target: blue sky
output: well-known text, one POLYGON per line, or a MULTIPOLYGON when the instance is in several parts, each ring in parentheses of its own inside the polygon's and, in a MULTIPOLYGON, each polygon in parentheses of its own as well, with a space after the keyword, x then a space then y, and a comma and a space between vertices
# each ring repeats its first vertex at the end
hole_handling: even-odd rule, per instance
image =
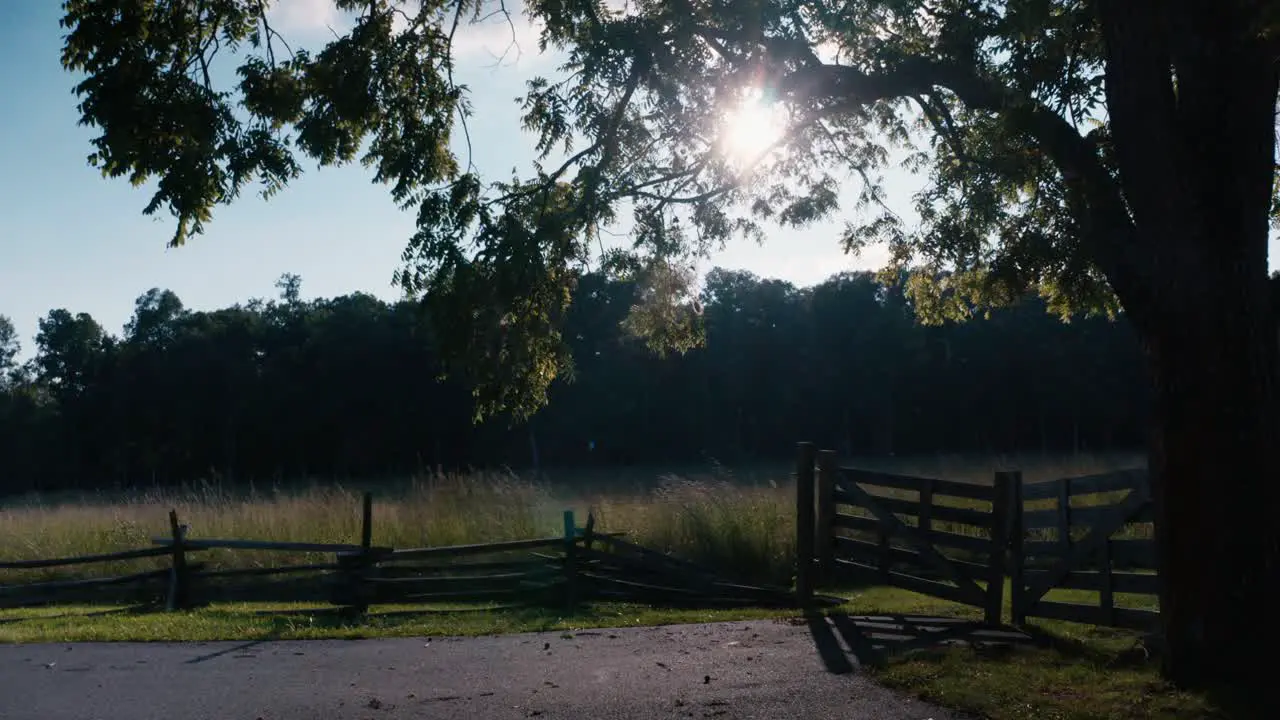
MULTIPOLYGON (((302 275, 304 297, 329 296, 360 290, 391 299, 398 295, 390 280, 414 221, 393 204, 385 187, 371 183, 369 172, 357 165, 308 173, 268 202, 248 192, 233 206, 219 208, 205 233, 177 250, 164 247, 175 226, 168 214, 141 215, 150 193, 121 179, 107 180, 86 163, 94 130, 79 126, 72 88, 77 79, 59 66, 62 37, 60 2, 53 0, 4 0, 0 14, 0 192, 0 312, 13 318, 29 357, 38 320, 54 307, 91 313, 109 332, 118 333, 131 314, 134 299, 152 286, 173 289, 190 308, 205 309, 277 294, 272 284, 285 271, 302 275)), ((503 177, 514 165, 525 170, 531 161, 532 138, 519 132, 517 98, 529 76, 554 71, 556 58, 537 55, 536 34, 522 21, 516 27, 522 54, 497 61, 511 39, 510 27, 495 24, 471 30, 464 45, 460 79, 472 87, 476 115, 471 122, 478 166, 503 177)), ((858 261, 843 254, 836 239, 837 223, 800 232, 788 231, 763 247, 740 242, 713 259, 713 263, 809 284, 841 270, 877 264, 874 255, 858 261)), ((275 11, 275 24, 299 45, 324 40, 328 25, 342 25, 327 0, 282 0, 275 11)))

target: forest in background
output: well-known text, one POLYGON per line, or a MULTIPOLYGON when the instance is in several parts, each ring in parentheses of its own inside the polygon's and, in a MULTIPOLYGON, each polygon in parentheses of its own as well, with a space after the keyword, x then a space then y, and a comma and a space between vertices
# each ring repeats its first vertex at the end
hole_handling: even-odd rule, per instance
POLYGON ((389 303, 362 293, 303 302, 298 276, 283 276, 278 299, 251 301, 215 311, 190 311, 170 290, 152 289, 137 299, 132 320, 116 335, 88 315, 57 308, 40 320, 32 360, 21 365, 12 325, 0 316, 0 493, 167 485, 205 479, 258 482, 313 478, 381 478, 435 469, 560 467, 713 461, 739 463, 789 458, 797 440, 810 440, 848 455, 887 455, 1105 452, 1138 448, 1145 442, 1147 384, 1135 335, 1126 322, 1081 317, 1064 324, 1035 297, 985 318, 933 327, 917 324, 902 293, 865 273, 844 273, 810 288, 719 268, 709 274, 701 298, 707 343, 687 354, 658 357, 619 327, 634 301, 634 286, 592 274, 582 276, 564 329, 577 366, 574 378, 555 383, 548 406, 525 424, 501 417, 473 424, 473 401, 464 382, 439 379, 441 369, 428 322, 417 301, 389 303))

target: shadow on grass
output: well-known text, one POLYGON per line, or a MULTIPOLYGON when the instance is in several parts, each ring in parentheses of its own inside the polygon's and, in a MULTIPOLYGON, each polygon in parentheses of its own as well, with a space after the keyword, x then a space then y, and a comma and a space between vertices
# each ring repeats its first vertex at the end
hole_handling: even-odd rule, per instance
POLYGON ((1251 695, 1247 695, 1237 688, 1217 686, 1209 689, 1205 693, 1206 697, 1219 710, 1221 718, 1241 719, 1241 720, 1271 716, 1274 717, 1276 710, 1276 700, 1274 696, 1270 697, 1251 695))
POLYGON ((371 618, 422 617, 459 614, 501 612, 521 609, 530 606, 513 606, 508 605, 490 607, 428 608, 401 610, 370 611, 362 614, 348 608, 333 606, 306 608, 274 609, 244 611, 255 617, 324 616, 342 620, 347 626, 356 625, 371 618))
POLYGON ((429 606, 399 609, 380 609, 376 606, 366 610, 341 606, 322 606, 269 609, 244 609, 232 607, 208 607, 205 612, 212 615, 259 618, 267 621, 267 627, 254 636, 255 642, 266 642, 296 636, 296 631, 301 624, 309 629, 356 631, 347 638, 362 637, 361 629, 368 630, 370 636, 380 635, 380 631, 453 617, 460 618, 487 615, 502 615, 507 626, 531 631, 548 630, 557 624, 568 621, 596 619, 601 616, 597 605, 585 601, 570 610, 562 600, 531 599, 522 603, 463 605, 452 607, 429 606))
POLYGON ((1144 638, 1134 638, 1134 643, 1128 648, 1122 650, 1100 647, 1079 638, 1058 635, 1040 626, 1029 624, 1020 628, 1032 641, 1036 647, 1052 651, 1064 658, 1083 661, 1111 669, 1136 669, 1148 666, 1159 659, 1156 652, 1148 648, 1144 638))
MULTIPOLYGON (((163 610, 163 605, 156 603, 141 603, 123 607, 113 607, 108 609, 85 612, 67 612, 39 616, 41 620, 57 620, 75 618, 90 618, 114 616, 145 615, 163 610)), ((0 625, 10 624, 30 621, 30 617, 21 616, 9 618, 0 618, 0 625)), ((37 609, 41 607, 55 607, 48 605, 44 606, 31 606, 27 609, 37 609)), ((24 609, 22 608, 6 608, 10 609, 24 609)))
POLYGON ((997 656, 1016 645, 1036 644, 1038 640, 1029 634, 1007 626, 993 626, 980 622, 956 618, 909 615, 867 615, 853 616, 837 610, 824 613, 812 612, 806 614, 805 620, 825 667, 833 674, 845 674, 853 671, 850 655, 861 666, 882 667, 893 658, 950 644, 966 644, 985 655, 997 656))
MULTIPOLYGON (((1123 720, 1251 720, 1275 715, 1275 699, 1245 696, 1239 688, 1221 686, 1198 690, 1177 688, 1160 678, 1160 656, 1146 650, 1137 634, 1131 647, 1106 634, 1088 641, 1064 636, 1042 627, 1020 627, 1024 640, 1013 642, 989 642, 984 636, 972 643, 958 633, 946 643, 931 642, 936 636, 896 644, 889 655, 879 657, 874 669, 875 678, 888 687, 974 715, 999 720, 1024 720, 1029 717, 1123 720)), ((860 618, 851 618, 862 635, 860 618)), ((831 618, 837 628, 843 619, 831 618)))

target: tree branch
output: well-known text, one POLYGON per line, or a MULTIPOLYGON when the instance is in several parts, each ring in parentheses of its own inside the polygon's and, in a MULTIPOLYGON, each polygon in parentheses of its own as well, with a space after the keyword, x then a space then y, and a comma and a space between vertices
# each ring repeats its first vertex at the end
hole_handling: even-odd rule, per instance
POLYGON ((1140 172, 1156 181, 1133 184, 1129 196, 1134 215, 1159 227, 1173 218, 1165 218, 1170 198, 1180 190, 1174 185, 1178 160, 1176 129, 1172 124, 1176 111, 1170 68, 1168 29, 1165 20, 1152 20, 1174 11, 1153 0, 1097 0, 1097 12, 1102 21, 1106 66, 1106 94, 1120 175, 1125 176, 1140 172))
POLYGON ((914 94, 909 97, 919 106, 926 119, 933 128, 935 133, 946 143, 957 160, 975 165, 981 164, 966 151, 960 138, 953 118, 943 103, 939 100, 936 105, 926 95, 914 94))
POLYGON ((1144 269, 1145 265, 1135 226, 1118 183, 1099 161, 1094 144, 1081 136, 1070 123, 1035 99, 1022 95, 968 68, 919 57, 910 57, 888 72, 872 75, 851 67, 811 63, 782 77, 781 89, 798 100, 825 100, 835 102, 826 109, 831 112, 862 107, 878 101, 930 93, 939 87, 949 91, 968 107, 998 114, 1014 127, 1032 138, 1053 162, 1068 185, 1077 189, 1083 202, 1076 206, 1081 226, 1088 229, 1081 238, 1094 261, 1135 316, 1148 306, 1153 285, 1144 269))
MULTIPOLYGON (((465 6, 465 2, 458 2, 446 43, 449 61, 445 63, 447 81, 451 89, 456 91, 458 87, 454 77, 453 44, 460 25, 465 6)), ((464 139, 467 150, 467 172, 471 172, 475 169, 473 153, 473 145, 465 108, 462 103, 459 103, 458 117, 463 131, 464 139)), ((419 9, 419 22, 425 13, 425 9, 419 9)))
POLYGON ((1081 136, 1072 124, 1038 101, 1013 90, 967 66, 916 56, 904 57, 893 70, 871 75, 854 67, 824 63, 810 45, 790 38, 752 36, 702 24, 692 31, 710 42, 763 47, 769 65, 782 70, 779 80, 779 93, 799 101, 827 101, 826 112, 833 113, 860 108, 882 100, 932 94, 938 88, 945 88, 971 108, 995 113, 1038 143, 1082 201, 1075 206, 1081 226, 1088 229, 1082 239, 1093 261, 1106 276, 1134 318, 1149 304, 1153 285, 1144 269, 1136 228, 1118 183, 1099 161, 1094 144, 1081 136))

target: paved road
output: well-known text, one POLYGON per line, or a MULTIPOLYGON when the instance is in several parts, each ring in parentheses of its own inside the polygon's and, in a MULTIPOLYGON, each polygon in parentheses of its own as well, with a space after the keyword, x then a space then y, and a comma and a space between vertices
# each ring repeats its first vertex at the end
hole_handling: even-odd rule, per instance
POLYGON ((895 694, 865 679, 824 629, 769 621, 592 631, 566 636, 555 632, 465 639, 429 638, 344 641, 283 641, 250 643, 0 645, 0 717, 4 720, 392 720, 420 718, 647 720, 653 718, 903 720, 957 720, 953 714, 895 694))

